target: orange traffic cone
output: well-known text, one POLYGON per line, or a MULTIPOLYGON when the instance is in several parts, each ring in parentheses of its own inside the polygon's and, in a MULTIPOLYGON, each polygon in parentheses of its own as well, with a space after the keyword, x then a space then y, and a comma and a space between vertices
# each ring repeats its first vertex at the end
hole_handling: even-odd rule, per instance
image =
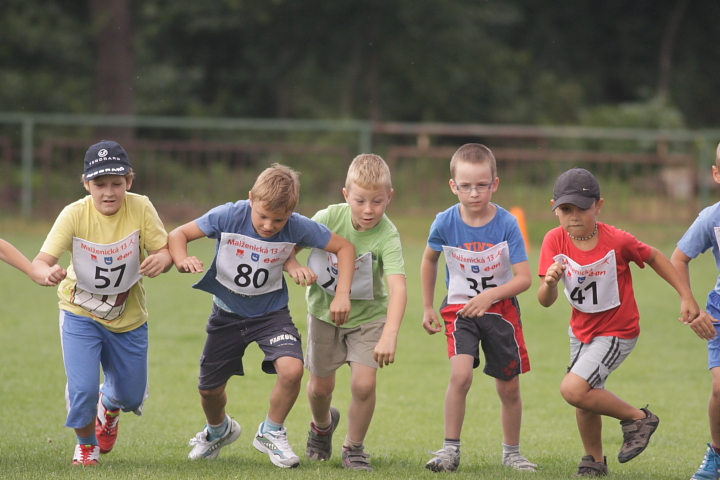
POLYGON ((526 250, 529 254, 530 250, 530 243, 528 235, 526 222, 524 212, 520 207, 514 205, 509 211, 517 220, 525 245, 526 250))

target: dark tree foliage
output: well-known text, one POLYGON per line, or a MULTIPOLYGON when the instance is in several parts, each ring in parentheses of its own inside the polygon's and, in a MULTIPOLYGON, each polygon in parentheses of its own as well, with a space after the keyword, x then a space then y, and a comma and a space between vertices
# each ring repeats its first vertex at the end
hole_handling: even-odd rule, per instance
MULTIPOLYGON (((578 123, 640 126, 683 125, 701 127, 720 126, 720 100, 714 95, 720 88, 720 43, 714 38, 720 3, 673 0, 538 2, 534 0, 340 0, 113 0, 130 6, 135 74, 129 77, 119 61, 118 78, 125 78, 134 93, 134 112, 143 114, 221 116, 276 118, 345 118, 410 121, 564 124, 578 123), (629 110, 645 120, 629 120, 623 117, 629 110)), ((99 112, 106 105, 93 88, 99 65, 114 65, 98 61, 98 23, 88 1, 54 0, 5 0, 0 6, 0 105, 1 111, 99 112)))

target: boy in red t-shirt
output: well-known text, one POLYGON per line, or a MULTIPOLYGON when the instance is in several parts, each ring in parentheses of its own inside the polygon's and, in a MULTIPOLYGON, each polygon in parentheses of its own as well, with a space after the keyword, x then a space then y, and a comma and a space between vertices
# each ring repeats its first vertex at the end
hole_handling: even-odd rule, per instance
MULTIPOLYGON (((659 423, 658 417, 645 408, 635 408, 604 388, 608 375, 618 367, 635 347, 639 333, 639 314, 633 293, 630 262, 634 262, 642 269, 646 263, 680 294, 682 323, 712 322, 705 316, 699 317, 700 310, 691 293, 670 262, 660 251, 639 241, 631 234, 595 220, 603 205, 598 182, 588 170, 574 168, 562 174, 555 182, 551 205, 561 224, 545 236, 541 249, 538 273, 543 280, 538 292, 538 301, 545 307, 551 306, 558 297, 558 282, 563 281, 565 294, 572 306, 569 333, 570 338, 571 364, 560 388, 563 398, 576 409, 576 419, 586 455, 579 464, 578 476, 605 476, 608 470, 602 447, 602 415, 619 419, 623 433, 623 443, 618 456, 620 464, 631 460, 644 450, 659 423)), ((703 333, 695 325, 693 329, 702 337, 703 333)))

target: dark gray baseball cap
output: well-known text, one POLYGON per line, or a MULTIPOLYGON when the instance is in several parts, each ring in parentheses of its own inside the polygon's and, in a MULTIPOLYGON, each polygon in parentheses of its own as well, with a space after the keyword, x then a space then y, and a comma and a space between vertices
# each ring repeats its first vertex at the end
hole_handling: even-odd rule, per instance
POLYGON ((600 190, 599 185, 593 174, 586 170, 581 168, 573 168, 560 175, 554 184, 553 195, 554 204, 552 210, 563 204, 572 204, 580 208, 585 209, 590 208, 595 200, 600 200, 600 190))
POLYGON ((126 152, 117 142, 111 141, 104 140, 93 145, 87 150, 84 161, 84 179, 89 180, 97 176, 106 175, 125 175, 130 172, 131 166, 126 152))

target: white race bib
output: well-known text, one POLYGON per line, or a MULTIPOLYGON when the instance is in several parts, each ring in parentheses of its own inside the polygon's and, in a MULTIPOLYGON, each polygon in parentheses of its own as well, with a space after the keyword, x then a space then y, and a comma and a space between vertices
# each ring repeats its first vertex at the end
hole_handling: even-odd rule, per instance
MULTIPOLYGON (((307 265, 314 273, 318 275, 317 284, 319 286, 330 295, 334 296, 337 283, 337 276, 338 272, 337 263, 337 258, 335 254, 318 249, 312 249, 308 257, 307 265)), ((372 264, 372 256, 371 252, 367 252, 355 260, 355 267, 350 295, 350 299, 359 300, 374 300, 373 287, 372 264)))
POLYGON ((555 261, 566 267, 561 278, 564 284, 564 292, 569 301, 577 310, 587 313, 595 313, 609 310, 620 305, 615 251, 611 249, 605 257, 590 265, 581 266, 565 255, 561 254, 554 257, 555 261))
POLYGON ((714 232, 717 243, 720 245, 720 227, 714 227, 714 232))
POLYGON ((97 244, 75 237, 73 239, 73 266, 77 279, 71 302, 85 309, 94 316, 107 320, 112 320, 121 315, 124 310, 129 290, 141 277, 139 272, 140 262, 139 231, 135 231, 120 241, 112 244, 97 244))
POLYGON ((294 243, 274 242, 267 242, 238 234, 222 232, 217 255, 216 266, 217 273, 216 278, 218 282, 233 292, 244 295, 254 296, 268 293, 282 288, 283 274, 283 266, 293 249, 294 243))
POLYGON ((446 263, 449 273, 448 298, 447 304, 465 304, 484 290, 505 284, 513 278, 509 256, 509 250, 507 242, 502 242, 482 252, 476 252, 448 246, 443 246, 446 263))

